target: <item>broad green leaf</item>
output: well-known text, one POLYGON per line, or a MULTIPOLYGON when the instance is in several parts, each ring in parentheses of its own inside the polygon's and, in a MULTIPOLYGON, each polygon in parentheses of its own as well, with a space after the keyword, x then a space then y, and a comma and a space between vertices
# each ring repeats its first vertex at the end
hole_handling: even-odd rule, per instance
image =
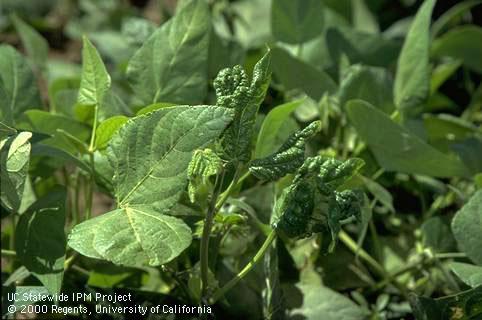
POLYGON ((429 93, 430 85, 429 51, 430 47, 430 27, 432 12, 436 0, 425 0, 417 13, 408 33, 399 56, 394 86, 394 100, 397 108, 407 111, 417 107, 427 99, 429 93))
POLYGON ((128 120, 127 116, 123 116, 115 116, 107 119, 100 123, 98 127, 97 127, 95 144, 96 148, 101 150, 106 148, 109 142, 112 137, 128 120))
POLYGON ((216 153, 210 149, 206 149, 202 150, 196 150, 189 164, 187 172, 188 177, 189 181, 188 188, 188 192, 190 200, 194 203, 196 198, 196 191, 209 183, 209 177, 213 176, 219 173, 222 167, 222 161, 216 153))
MULTIPOLYGON (((4 308, 3 302, 7 305, 14 305, 17 311, 22 310, 23 307, 31 305, 35 303, 35 301, 29 297, 31 296, 39 296, 37 295, 45 296, 49 296, 49 292, 45 287, 41 286, 10 286, 6 287, 2 286, 2 292, 6 297, 7 293, 12 294, 17 294, 19 298, 12 303, 6 299, 4 301, 2 298, 2 317, 5 315, 13 315, 10 313, 8 313, 8 308, 5 306, 4 308)), ((9 319, 8 317, 4 319, 9 319)))
POLYGON ((235 65, 242 65, 245 57, 245 51, 243 47, 237 42, 232 39, 225 39, 220 37, 216 31, 212 28, 210 38, 208 62, 209 64, 209 78, 215 78, 219 71, 227 67, 231 67, 235 65))
MULTIPOLYGON (((0 122, 0 141, 3 140, 8 137, 17 133, 17 130, 7 125, 2 122, 0 122)), ((1 146, 0 148, 1 151, 1 146)), ((0 145, 2 146, 4 145, 0 145)))
POLYGON ((290 311, 290 314, 293 318, 298 317, 308 320, 358 320, 365 319, 369 313, 365 310, 343 295, 326 287, 312 284, 297 284, 297 287, 301 292, 303 296, 303 301, 301 306, 290 311))
POLYGON ((283 126, 292 113, 301 104, 303 100, 295 101, 283 104, 272 109, 265 118, 260 129, 257 140, 254 154, 254 158, 260 158, 265 157, 274 152, 278 146, 276 144, 276 138, 278 134, 282 129, 283 126))
POLYGON ((434 41, 432 47, 432 55, 438 57, 449 56, 461 60, 464 65, 478 73, 482 73, 482 62, 480 58, 482 55, 482 28, 474 25, 468 25, 466 26, 462 26, 451 30, 434 41))
POLYGON ((269 50, 254 66, 252 80, 249 82, 246 74, 240 66, 224 69, 219 73, 214 82, 217 98, 216 105, 235 110, 233 122, 223 134, 223 146, 226 158, 236 161, 247 162, 251 157, 252 138, 258 110, 265 97, 270 82, 271 76, 270 66, 271 64, 271 54, 269 50))
POLYGON ((480 160, 482 157, 482 138, 477 136, 473 136, 464 140, 456 142, 451 145, 451 149, 455 151, 460 157, 464 163, 471 173, 476 174, 482 171, 482 163, 480 160))
POLYGON ((360 99, 366 101, 379 108, 387 114, 391 114, 394 110, 393 99, 391 89, 393 85, 393 80, 389 73, 384 69, 377 67, 372 67, 359 65, 355 65, 350 67, 342 78, 338 93, 341 107, 345 106, 346 102, 353 99, 360 99))
POLYGON ((275 48, 272 50, 273 60, 273 65, 272 63, 273 72, 276 77, 283 85, 286 90, 299 89, 318 102, 325 93, 335 93, 337 89, 336 83, 327 74, 322 71, 317 69, 294 57, 284 50, 279 48, 275 48), (302 77, 298 76, 302 73, 302 77))
POLYGON ((42 103, 34 75, 26 59, 12 47, 8 45, 0 45, 0 76, 0 117, 5 124, 10 126, 14 126, 16 121, 25 110, 42 107, 42 103))
POLYGON ((410 303, 416 320, 444 320, 448 319, 453 320, 479 320, 482 315, 482 286, 478 286, 478 287, 453 295, 436 299, 412 295, 410 297, 410 303))
POLYGON ((368 103, 361 100, 352 100, 347 103, 346 108, 348 117, 360 136, 367 144, 374 154, 379 164, 385 169, 391 171, 398 171, 407 173, 422 174, 438 177, 466 176, 468 174, 465 166, 459 159, 443 153, 429 145, 403 127, 393 121, 385 114, 368 103))
POLYGON ((434 38, 454 20, 460 17, 472 8, 478 5, 482 4, 482 1, 478 0, 465 0, 467 1, 462 1, 456 4, 448 10, 441 15, 433 24, 432 29, 432 35, 434 38))
POLYGON ((20 132, 17 136, 6 139, 0 141, 1 149, 0 157, 1 187, 1 199, 2 205, 10 211, 15 212, 19 209, 24 191, 25 181, 26 181, 29 165, 31 146, 29 141, 32 136, 32 132, 20 132))
POLYGON ((449 264, 451 269, 464 283, 474 288, 482 285, 482 266, 479 266, 465 263, 457 262, 453 262, 449 264))
POLYGON ((25 49, 29 57, 40 72, 46 70, 46 64, 48 57, 48 53, 49 49, 47 41, 32 27, 19 18, 17 15, 13 15, 12 18, 13 23, 22 41, 23 46, 25 49))
POLYGON ((169 262, 177 256, 191 244, 191 230, 183 221, 177 218, 162 214, 148 206, 124 206, 83 223, 75 227, 69 237, 69 246, 89 257, 106 259, 118 265, 137 266, 146 264, 156 266, 169 262), (94 230, 86 230, 87 227, 94 230))
POLYGON ((45 197, 40 199, 35 203, 21 216, 17 226, 15 244, 17 255, 21 262, 34 276, 38 278, 51 294, 59 294, 61 289, 64 267, 66 240, 64 232, 66 192, 64 190, 50 191, 45 197))
POLYGON ((480 236, 480 230, 482 230, 482 190, 478 190, 469 200, 456 214, 452 222, 452 230, 457 241, 459 248, 467 254, 469 258, 477 264, 482 266, 482 239, 480 236))
POLYGON ((153 33, 140 49, 136 52, 129 62, 127 69, 128 80, 141 104, 146 105, 162 101, 167 101, 175 103, 200 103, 204 98, 207 90, 208 54, 210 27, 210 16, 207 3, 203 0, 185 0, 172 19, 165 23, 153 33))
POLYGON ((136 115, 140 115, 149 113, 157 110, 163 108, 175 106, 177 104, 169 103, 164 103, 160 102, 162 103, 155 103, 145 107, 139 110, 136 114, 136 115))
POLYGON ((319 35, 323 30, 323 22, 324 18, 323 11, 323 2, 316 0, 273 0, 271 8, 271 29, 274 39, 291 44, 300 44, 309 40, 319 35))
POLYGON ((103 102, 105 96, 111 85, 111 79, 98 52, 91 42, 84 35, 83 39, 82 62, 82 73, 77 103, 82 105, 95 106, 95 108, 99 108, 103 102))
POLYGON ((178 200, 187 184, 187 170, 194 150, 202 148, 219 136, 232 119, 234 113, 228 108, 209 106, 177 106, 160 109, 149 114, 140 116, 128 121, 112 138, 107 150, 110 162, 114 169, 113 183, 118 209, 77 225, 73 230, 69 238, 69 245, 77 251, 89 257, 102 258, 121 265, 134 266, 147 263, 151 265, 160 265, 172 260, 190 244, 191 232, 182 220, 165 215, 178 200))
POLYGON ((309 125, 304 129, 297 132, 293 133, 277 151, 269 156, 251 161, 249 165, 249 170, 252 174, 260 179, 271 181, 277 180, 285 175, 289 173, 293 173, 303 164, 305 156, 305 144, 308 139, 312 137, 321 130, 321 121, 315 121, 309 125))

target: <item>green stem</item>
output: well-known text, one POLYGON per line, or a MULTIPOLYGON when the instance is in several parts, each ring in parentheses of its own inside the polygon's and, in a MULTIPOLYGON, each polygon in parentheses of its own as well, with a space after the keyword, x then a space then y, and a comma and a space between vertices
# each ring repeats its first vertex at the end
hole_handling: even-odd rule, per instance
POLYGON ((242 175, 239 179, 235 177, 230 184, 226 189, 220 196, 219 199, 216 204, 216 210, 219 210, 223 205, 234 190, 243 183, 244 180, 250 176, 250 172, 248 170, 246 173, 242 175))
POLYGON ((225 173, 224 169, 220 176, 221 177, 217 176, 213 193, 208 210, 206 215, 201 238, 200 249, 201 289, 201 296, 204 297, 206 296, 208 287, 209 263, 209 243, 214 217, 217 211, 216 202, 223 184, 225 173))
POLYGON ((92 211, 93 199, 95 183, 95 179, 94 175, 95 171, 94 156, 93 152, 90 152, 89 155, 91 169, 91 173, 89 179, 89 189, 87 193, 86 213, 85 220, 89 220, 92 215, 92 211))
MULTIPOLYGON (((351 251, 356 254, 363 260, 381 277, 387 279, 391 276, 387 272, 382 265, 381 265, 369 254, 362 248, 360 248, 357 244, 346 232, 342 230, 339 234, 339 238, 347 247, 351 251)), ((408 298, 408 294, 406 288, 402 285, 395 279, 391 280, 393 281, 389 281, 401 292, 404 297, 408 298)))
POLYGON ((239 273, 232 279, 222 287, 215 292, 209 300, 209 304, 214 304, 218 300, 227 292, 232 288, 251 271, 254 266, 259 262, 266 252, 276 237, 276 233, 274 229, 272 229, 261 247, 255 255, 239 273))
POLYGON ((440 259, 448 259, 461 258, 465 258, 468 256, 464 253, 456 252, 450 252, 448 253, 437 253, 435 254, 435 258, 440 259))
POLYGON ((16 257, 16 252, 12 250, 2 249, 1 250, 1 256, 4 257, 16 257))

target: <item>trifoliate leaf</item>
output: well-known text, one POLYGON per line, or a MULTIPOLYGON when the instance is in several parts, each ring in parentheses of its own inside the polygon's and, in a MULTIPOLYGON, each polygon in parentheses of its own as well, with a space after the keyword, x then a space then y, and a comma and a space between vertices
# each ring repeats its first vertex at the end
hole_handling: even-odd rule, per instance
POLYGON ((255 120, 259 107, 263 100, 267 91, 271 77, 270 66, 270 52, 268 51, 256 64, 253 71, 253 77, 250 84, 245 73, 240 66, 225 69, 220 72, 214 82, 214 86, 217 94, 217 105, 234 109, 235 113, 234 119, 232 123, 225 132, 223 136, 223 144, 225 155, 229 160, 245 162, 249 161, 251 154, 251 147, 253 131, 255 120))
POLYGON ((265 158, 253 160, 250 165, 249 169, 251 173, 260 179, 272 181, 276 180, 289 173, 293 173, 303 164, 305 155, 305 144, 306 140, 312 137, 321 130, 321 121, 315 121, 304 129, 294 133, 288 139, 280 148, 277 152, 265 158))
POLYGON ((196 150, 190 163, 189 164, 187 171, 189 181, 188 188, 188 192, 190 200, 194 203, 196 199, 196 192, 201 186, 209 184, 209 177, 218 174, 222 166, 222 160, 215 152, 210 149, 206 149, 202 150, 196 150))
POLYGON ((334 190, 359 169, 362 162, 358 159, 351 159, 345 162, 333 159, 329 159, 318 156, 306 159, 302 166, 298 169, 297 173, 291 185, 284 190, 276 205, 276 212, 278 219, 273 223, 273 227, 283 232, 291 238, 304 238, 310 236, 314 233, 320 233, 329 235, 331 239, 327 244, 323 244, 323 248, 333 249, 342 221, 353 217, 360 219, 363 202, 363 196, 359 191, 347 190, 339 192, 334 190))

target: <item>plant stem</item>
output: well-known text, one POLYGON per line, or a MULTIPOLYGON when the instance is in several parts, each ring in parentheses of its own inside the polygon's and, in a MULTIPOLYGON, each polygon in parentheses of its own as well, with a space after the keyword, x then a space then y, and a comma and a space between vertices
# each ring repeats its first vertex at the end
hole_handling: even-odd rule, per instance
POLYGON ((85 220, 89 220, 92 215, 93 196, 94 192, 95 180, 94 173, 95 171, 94 156, 93 152, 89 152, 89 156, 91 168, 91 173, 89 179, 89 188, 87 194, 87 200, 86 207, 87 205, 86 211, 85 220))
POLYGON ((246 173, 242 175, 239 179, 235 177, 230 184, 226 189, 220 196, 219 199, 216 204, 216 210, 219 210, 223 205, 231 194, 244 180, 250 176, 250 172, 248 170, 246 173))
POLYGON ((263 244, 256 254, 238 274, 232 279, 222 287, 213 294, 209 300, 209 304, 213 304, 218 300, 228 291, 233 287, 250 272, 255 265, 259 262, 266 252, 276 237, 276 233, 273 228, 265 240, 263 244))
MULTIPOLYGON (((371 268, 380 276, 385 279, 389 279, 390 275, 387 272, 382 265, 381 265, 369 254, 362 248, 360 248, 357 244, 345 231, 341 230, 339 234, 339 238, 354 254, 358 254, 360 258, 370 265, 371 268)), ((398 290, 399 290, 404 297, 408 299, 408 293, 406 288, 395 279, 392 280, 388 282, 392 283, 398 290)))
POLYGON ((208 285, 209 263, 209 241, 214 218, 218 208, 216 205, 216 202, 223 184, 225 173, 224 169, 220 176, 221 177, 217 176, 213 193, 207 213, 205 219, 203 228, 201 241, 200 248, 200 260, 201 282, 201 296, 204 297, 206 296, 208 285))
POLYGON ((458 252, 450 252, 448 253, 437 253, 435 254, 435 258, 440 259, 446 259, 461 258, 465 258, 468 256, 464 253, 458 252))
POLYGON ((1 250, 1 256, 4 257, 16 257, 16 252, 12 250, 2 249, 1 250))

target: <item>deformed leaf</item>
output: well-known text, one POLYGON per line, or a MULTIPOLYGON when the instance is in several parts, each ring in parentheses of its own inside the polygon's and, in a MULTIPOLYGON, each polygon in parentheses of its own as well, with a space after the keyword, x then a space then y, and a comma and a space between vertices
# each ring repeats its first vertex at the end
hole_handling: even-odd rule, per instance
POLYGON ((303 100, 298 100, 292 102, 286 103, 273 108, 266 116, 261 126, 258 136, 255 148, 254 157, 257 158, 265 157, 274 152, 280 145, 276 143, 278 134, 285 123, 290 120, 290 115, 299 107, 303 100))
POLYGON ((142 105, 147 105, 158 102, 165 101, 176 103, 198 103, 202 101, 206 93, 207 88, 208 58, 208 53, 210 29, 210 17, 208 5, 205 0, 185 0, 172 18, 165 23, 153 33, 139 50, 134 55, 129 62, 127 69, 128 80, 142 105))
POLYGON ((103 258, 118 264, 134 266, 146 263, 153 265, 163 264, 173 259, 188 246, 191 240, 191 232, 182 220, 168 216, 169 210, 178 200, 187 184, 187 170, 194 150, 202 148, 219 136, 232 119, 232 110, 223 107, 207 106, 178 106, 159 109, 149 114, 140 116, 128 121, 113 137, 107 149, 109 160, 114 170, 113 183, 118 209, 79 224, 73 230, 69 238, 69 246, 89 257, 103 258))
POLYGON ((482 265, 482 239, 480 235, 482 228, 482 190, 478 190, 469 200, 456 214, 452 221, 452 230, 456 239, 460 249, 467 253, 468 257, 478 265, 482 265))
POLYGON ((0 118, 6 125, 13 126, 20 115, 26 110, 40 107, 42 104, 34 75, 26 59, 12 47, 8 45, 0 45, 0 76, 0 118))
POLYGON ((215 152, 210 149, 206 149, 202 150, 196 150, 188 167, 187 173, 189 181, 188 188, 188 192, 190 200, 194 203, 197 189, 209 183, 209 177, 210 177, 219 173, 222 166, 222 160, 215 152))
POLYGON ((223 135, 223 146, 226 158, 235 161, 247 162, 251 157, 251 147, 255 121, 258 110, 264 98, 270 82, 271 76, 270 67, 271 55, 269 50, 256 64, 253 70, 253 76, 251 82, 248 81, 246 74, 240 66, 224 69, 219 73, 214 82, 217 98, 217 105, 232 109, 235 113, 233 122, 227 129, 223 135))
POLYGON ((24 190, 25 183, 27 176, 29 165, 31 146, 29 141, 32 136, 32 132, 20 132, 17 136, 5 139, 0 141, 1 148, 0 157, 1 195, 1 201, 3 206, 13 212, 17 212, 20 206, 24 190))
POLYGON ((34 276, 38 278, 51 294, 56 294, 60 293, 62 282, 65 256, 66 238, 64 233, 65 217, 65 208, 66 194, 64 190, 54 190, 33 204, 21 217, 17 225, 17 229, 15 243, 17 255, 22 263, 34 276))
POLYGON ((399 56, 394 86, 394 93, 395 105, 402 110, 412 109, 418 107, 428 96, 430 88, 430 75, 429 60, 430 38, 430 27, 432 11, 435 4, 435 0, 426 0, 419 9, 410 28, 399 56))
POLYGON ((254 160, 250 162, 249 170, 252 174, 260 179, 271 181, 276 180, 289 173, 293 173, 303 164, 305 156, 305 144, 306 140, 312 137, 321 130, 321 121, 316 121, 307 126, 306 128, 291 135, 285 143, 280 148, 277 152, 264 158, 254 160))

